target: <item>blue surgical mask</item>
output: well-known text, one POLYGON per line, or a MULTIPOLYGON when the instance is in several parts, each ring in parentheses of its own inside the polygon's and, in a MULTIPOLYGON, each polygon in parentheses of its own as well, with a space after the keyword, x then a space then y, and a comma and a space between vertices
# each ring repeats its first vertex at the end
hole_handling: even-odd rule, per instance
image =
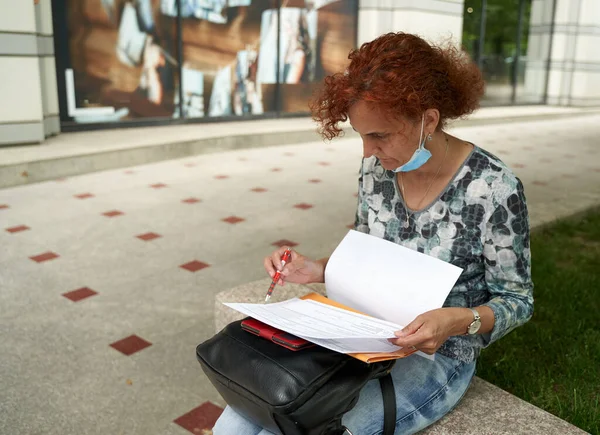
POLYGON ((417 149, 410 158, 408 162, 393 170, 394 173, 403 172, 407 172, 415 170, 422 166, 430 159, 432 155, 430 151, 425 148, 425 137, 423 137, 424 127, 424 115, 423 113, 419 145, 417 149))

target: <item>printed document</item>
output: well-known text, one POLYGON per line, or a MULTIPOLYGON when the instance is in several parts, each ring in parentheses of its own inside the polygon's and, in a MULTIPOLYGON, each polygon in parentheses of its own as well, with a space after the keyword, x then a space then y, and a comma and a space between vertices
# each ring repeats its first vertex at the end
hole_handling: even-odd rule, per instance
MULTIPOLYGON (((377 237, 351 230, 345 237, 331 256, 325 271, 325 282, 328 299, 364 314, 360 314, 311 300, 291 299, 280 303, 264 304, 224 303, 229 307, 267 324, 335 351, 346 353, 385 353, 400 350, 386 339, 394 338, 394 332, 413 321, 419 314, 441 307, 462 272, 461 268, 424 254, 377 237)), ((420 352, 421 356, 432 358, 420 352)))
POLYGON ((283 302, 269 304, 225 303, 225 305, 257 320, 327 348, 343 353, 393 352, 400 348, 388 342, 387 338, 394 338, 394 331, 401 330, 402 326, 379 319, 327 305, 314 301, 294 298, 283 302))

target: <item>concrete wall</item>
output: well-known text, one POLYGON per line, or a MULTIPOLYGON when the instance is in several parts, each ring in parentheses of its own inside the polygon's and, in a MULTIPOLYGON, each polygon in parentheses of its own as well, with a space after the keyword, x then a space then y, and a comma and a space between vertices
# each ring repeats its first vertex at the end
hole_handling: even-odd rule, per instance
POLYGON ((437 41, 451 39, 457 44, 461 43, 462 32, 464 0, 359 0, 358 40, 359 44, 369 41, 384 33, 401 31, 417 34, 430 41, 437 41))
POLYGON ((42 0, 36 5, 33 0, 0 0, 0 93, 3 99, 0 109, 0 145, 26 143, 38 143, 51 134, 56 134, 60 129, 53 42, 52 12, 50 0, 42 0))
POLYGON ((547 79, 548 85, 548 104, 553 105, 578 106, 600 106, 600 47, 600 0, 557 0, 555 16, 553 18, 553 0, 533 0, 531 24, 529 37, 528 58, 525 87, 527 95, 534 95, 545 91, 546 73, 551 39, 550 66, 547 79), (553 36, 551 24, 554 19, 553 36))

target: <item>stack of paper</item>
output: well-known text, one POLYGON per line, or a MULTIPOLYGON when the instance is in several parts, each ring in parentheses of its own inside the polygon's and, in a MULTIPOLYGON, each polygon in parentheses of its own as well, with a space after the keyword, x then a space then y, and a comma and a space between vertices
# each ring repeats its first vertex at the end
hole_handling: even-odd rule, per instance
POLYGON ((369 361, 402 357, 410 353, 390 343, 387 339, 395 337, 394 332, 400 330, 419 314, 441 307, 461 273, 462 269, 448 263, 379 238, 354 231, 350 231, 331 256, 325 274, 325 281, 328 299, 315 294, 302 299, 295 299, 273 304, 225 303, 229 307, 267 324, 337 352, 352 354, 362 360, 369 361))
POLYGON ((255 319, 324 347, 343 353, 357 353, 390 352, 397 351, 398 347, 389 343, 387 339, 394 337, 394 333, 403 327, 392 323, 311 300, 303 300, 295 298, 287 301, 266 305, 237 303, 224 304, 255 319))

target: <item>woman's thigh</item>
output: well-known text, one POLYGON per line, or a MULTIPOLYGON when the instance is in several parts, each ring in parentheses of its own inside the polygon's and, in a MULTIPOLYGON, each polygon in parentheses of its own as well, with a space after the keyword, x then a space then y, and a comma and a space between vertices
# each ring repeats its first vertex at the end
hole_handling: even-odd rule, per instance
MULTIPOLYGON (((414 355, 397 361, 392 371, 397 406, 396 425, 396 433, 404 435, 414 433, 432 424, 450 411, 460 400, 466 391, 474 374, 475 368, 475 363, 468 364, 437 354, 434 361, 414 355)), ((376 435, 381 434, 383 427, 383 402, 379 380, 371 380, 362 390, 358 401, 355 407, 343 417, 343 424, 355 434, 366 435, 376 435)))

